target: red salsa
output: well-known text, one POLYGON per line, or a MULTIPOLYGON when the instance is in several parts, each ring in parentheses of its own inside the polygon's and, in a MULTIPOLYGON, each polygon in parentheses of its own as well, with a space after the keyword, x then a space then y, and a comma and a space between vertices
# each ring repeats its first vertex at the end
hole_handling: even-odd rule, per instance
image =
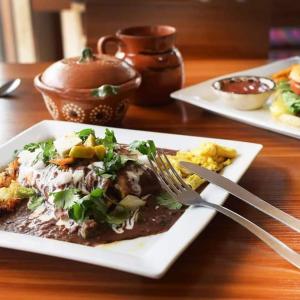
POLYGON ((227 92, 239 94, 257 94, 265 92, 269 90, 270 90, 270 88, 267 84, 262 82, 259 77, 231 77, 233 78, 224 79, 220 81, 220 90, 227 92))

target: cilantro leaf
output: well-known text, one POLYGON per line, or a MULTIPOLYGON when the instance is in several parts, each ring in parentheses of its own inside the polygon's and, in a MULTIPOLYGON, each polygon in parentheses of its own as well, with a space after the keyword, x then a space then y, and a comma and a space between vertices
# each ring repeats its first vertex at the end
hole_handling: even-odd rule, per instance
POLYGON ((106 148, 110 149, 114 149, 117 142, 115 135, 113 130, 110 130, 106 128, 105 132, 105 136, 104 137, 101 141, 101 142, 106 148))
POLYGON ((31 197, 28 202, 27 205, 28 209, 31 209, 29 210, 34 211, 36 209, 45 202, 45 198, 44 197, 35 195, 36 196, 31 197))
POLYGON ((114 134, 114 131, 107 129, 105 131, 105 135, 103 139, 98 139, 97 143, 99 143, 105 146, 107 150, 103 159, 103 168, 94 168, 95 171, 98 176, 114 179, 116 178, 116 174, 120 168, 121 168, 125 165, 127 161, 131 159, 126 156, 118 154, 115 150, 117 144, 117 140, 114 134))
POLYGON ((47 163, 52 159, 55 157, 56 157, 57 153, 56 148, 55 148, 53 140, 47 140, 49 141, 42 142, 40 143, 40 147, 43 151, 43 160, 46 164, 47 163))
POLYGON ((71 189, 61 190, 63 191, 54 192, 50 195, 53 195, 54 197, 54 204, 55 204, 57 208, 67 209, 71 208, 74 204, 78 202, 80 198, 79 195, 79 191, 78 189, 70 188, 71 189))
MULTIPOLYGON (((28 151, 33 152, 38 149, 41 149, 42 151, 42 158, 45 164, 47 164, 49 161, 57 156, 57 152, 55 147, 54 144, 54 140, 52 139, 50 139, 45 141, 36 143, 30 143, 24 146, 23 149, 28 151)), ((39 159, 40 159, 40 157, 36 158, 39 159)))
POLYGON ((23 148, 25 150, 29 150, 27 151, 33 152, 40 147, 40 143, 28 143, 30 144, 26 144, 23 148))
POLYGON ((91 197, 94 198, 99 198, 104 196, 104 192, 103 189, 97 188, 93 190, 92 191, 90 194, 91 197))
POLYGON ((156 200, 158 204, 166 207, 169 209, 173 210, 177 210, 181 208, 182 206, 182 204, 171 197, 167 192, 164 192, 162 193, 156 197, 156 200))
POLYGON ((156 154, 156 147, 153 141, 154 140, 140 141, 137 140, 130 144, 130 149, 139 151, 141 154, 146 155, 149 157, 157 155, 156 154))
MULTIPOLYGON (((115 224, 118 225, 124 222, 130 216, 130 212, 127 208, 117 205, 113 210, 109 212, 108 207, 104 200, 104 191, 99 188, 92 190, 91 193, 82 197, 79 195, 80 191, 76 189, 73 188, 61 191, 52 193, 54 197, 54 202, 57 208, 66 209, 70 218, 74 220, 75 222, 80 223, 89 218, 94 219, 96 222, 101 223, 115 224)), ((34 208, 35 206, 37 207, 41 199, 34 199, 37 203, 33 202, 30 206, 34 208)))
POLYGON ((94 130, 90 128, 87 128, 82 130, 78 132, 75 133, 79 136, 78 137, 83 141, 81 142, 85 142, 87 139, 89 135, 91 135, 95 136, 95 132, 94 130))
POLYGON ((104 161, 103 159, 105 173, 114 174, 123 166, 121 156, 113 151, 114 150, 109 150, 104 157, 104 161))
POLYGON ((96 220, 99 223, 107 222, 107 216, 108 208, 103 198, 95 198, 91 197, 90 200, 88 207, 89 207, 89 216, 96 220))
POLYGON ((103 168, 95 167, 93 168, 97 175, 101 177, 108 178, 115 180, 116 178, 117 172, 129 161, 133 160, 133 159, 124 155, 120 155, 112 150, 109 150, 104 157, 103 162, 103 168))
POLYGON ((85 206, 79 203, 75 203, 69 208, 68 213, 69 217, 75 221, 76 222, 81 222, 85 219, 86 211, 85 206))
POLYGON ((90 194, 85 196, 74 203, 68 210, 68 214, 70 218, 79 223, 83 222, 85 219, 90 218, 95 219, 99 223, 108 222, 108 208, 104 201, 103 197, 105 192, 99 188, 95 188, 90 194))

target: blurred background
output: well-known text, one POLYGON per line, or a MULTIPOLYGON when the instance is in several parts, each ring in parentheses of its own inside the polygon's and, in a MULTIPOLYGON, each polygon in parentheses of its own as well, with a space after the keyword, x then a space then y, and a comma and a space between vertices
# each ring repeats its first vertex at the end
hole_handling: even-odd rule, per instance
POLYGON ((70 0, 0 0, 0 61, 28 63, 42 61, 53 61, 63 57, 78 55, 84 46, 91 46, 95 51, 98 38, 104 35, 113 34, 117 29, 137 25, 168 24, 176 27, 178 31, 177 40, 177 45, 184 56, 199 58, 203 57, 262 58, 282 58, 294 55, 300 54, 300 1, 288 0, 141 0, 85 0, 80 1, 70 0))

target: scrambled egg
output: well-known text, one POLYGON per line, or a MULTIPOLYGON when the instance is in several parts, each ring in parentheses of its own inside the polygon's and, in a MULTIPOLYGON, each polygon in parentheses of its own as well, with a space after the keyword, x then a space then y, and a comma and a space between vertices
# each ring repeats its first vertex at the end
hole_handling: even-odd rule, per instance
POLYGON ((198 187, 206 181, 197 175, 192 173, 186 169, 180 166, 179 161, 185 161, 197 164, 210 170, 215 171, 220 171, 226 166, 231 164, 233 158, 237 157, 237 153, 235 149, 221 146, 217 144, 211 142, 207 142, 202 144, 198 147, 190 151, 179 151, 174 155, 167 155, 172 165, 175 169, 182 177, 186 183, 190 185, 195 191, 198 187))

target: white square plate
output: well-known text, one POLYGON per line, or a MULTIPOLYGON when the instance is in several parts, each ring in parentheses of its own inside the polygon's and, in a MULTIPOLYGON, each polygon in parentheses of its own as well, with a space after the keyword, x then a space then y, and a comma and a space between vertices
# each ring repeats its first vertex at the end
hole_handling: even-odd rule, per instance
POLYGON ((266 104, 262 109, 250 111, 243 111, 232 108, 223 103, 215 94, 211 86, 212 82, 221 78, 237 75, 248 75, 263 76, 267 77, 280 70, 288 67, 293 64, 300 64, 300 57, 296 56, 291 58, 270 63, 263 66, 239 72, 224 75, 177 91, 171 94, 172 97, 216 113, 238 121, 279 133, 300 139, 300 129, 283 124, 273 119, 266 104))
MULTIPOLYGON (((0 247, 9 248, 60 257, 107 267, 125 271, 153 278, 160 278, 175 260, 205 227, 215 214, 213 210, 205 208, 195 208, 189 207, 168 232, 155 235, 93 247, 49 239, 22 234, 0 231, 0 247)), ((119 142, 128 143, 138 139, 144 140, 153 139, 158 147, 180 150, 184 144, 186 150, 197 146, 204 141, 210 141, 235 148, 238 152, 238 156, 231 165, 225 168, 223 175, 237 183, 263 146, 257 144, 235 141, 198 137, 151 132, 112 128, 119 142)), ((95 129, 96 134, 100 136, 104 134, 105 127, 57 121, 43 121, 26 130, 10 140, 0 147, 0 166, 4 166, 12 159, 13 151, 22 148, 26 143, 40 141, 52 137, 58 137, 68 132, 77 131, 87 127, 95 129)), ((204 199, 221 205, 229 194, 217 186, 210 184, 200 193, 204 199)))

